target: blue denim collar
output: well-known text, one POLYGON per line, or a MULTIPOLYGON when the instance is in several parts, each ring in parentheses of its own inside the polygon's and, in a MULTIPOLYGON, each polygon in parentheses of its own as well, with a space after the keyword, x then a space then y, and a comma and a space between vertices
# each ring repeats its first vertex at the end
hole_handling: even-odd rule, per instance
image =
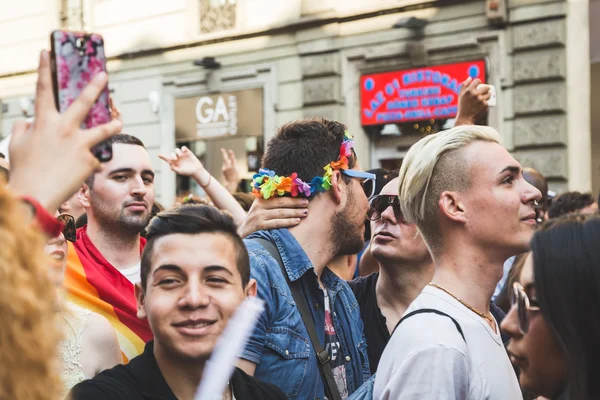
MULTIPOLYGON (((309 270, 314 270, 314 266, 301 246, 288 229, 283 228, 281 229, 275 229, 267 231, 259 231, 252 234, 249 238, 258 237, 269 240, 275 243, 279 251, 290 281, 295 281, 299 279, 309 270)), ((343 286, 343 282, 337 275, 327 268, 325 268, 321 276, 321 281, 328 289, 334 293, 339 292, 343 286)))
POLYGON ((290 281, 295 281, 302 277, 306 272, 314 268, 312 263, 301 246, 288 229, 283 228, 281 229, 275 229, 267 231, 258 231, 247 237, 250 238, 258 237, 272 241, 278 249, 288 275, 290 281))

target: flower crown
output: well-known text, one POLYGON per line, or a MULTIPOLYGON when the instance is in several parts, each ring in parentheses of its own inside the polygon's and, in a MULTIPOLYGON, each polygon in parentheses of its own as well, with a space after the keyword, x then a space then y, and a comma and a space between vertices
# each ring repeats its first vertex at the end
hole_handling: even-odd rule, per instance
POLYGON ((331 188, 331 178, 334 170, 346 170, 349 168, 348 163, 348 159, 352 154, 352 149, 354 146, 353 138, 346 129, 344 135, 344 139, 340 148, 340 155, 337 161, 333 161, 324 167, 325 172, 323 176, 316 176, 308 183, 302 181, 295 172, 286 177, 278 176, 275 172, 268 169, 260 169, 258 173, 253 176, 253 193, 257 198, 260 197, 267 199, 278 196, 286 196, 287 192, 293 197, 303 196, 309 198, 315 193, 324 192, 331 188))

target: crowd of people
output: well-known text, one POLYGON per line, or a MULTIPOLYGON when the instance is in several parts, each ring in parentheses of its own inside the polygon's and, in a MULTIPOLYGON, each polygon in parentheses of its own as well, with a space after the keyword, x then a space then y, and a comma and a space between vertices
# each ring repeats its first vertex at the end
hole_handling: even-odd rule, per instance
POLYGON ((252 181, 253 194, 241 193, 235 153, 223 150, 223 180, 211 175, 192 151, 184 146, 160 157, 176 174, 194 179, 208 197, 182 194, 170 208, 156 203, 152 161, 141 140, 123 132, 119 112, 112 108, 112 122, 86 130, 80 125, 107 83, 106 74, 99 74, 63 115, 55 110, 48 52, 40 53, 34 122, 17 121, 12 128, 9 154, 0 155, 0 283, 3 295, 0 299, 0 399, 171 399, 192 400, 229 322, 247 298, 258 297, 265 304, 219 399, 558 399, 581 400, 600 398, 600 387, 594 382, 593 364, 600 349, 600 324, 593 311, 599 303, 600 222, 597 199, 591 193, 567 192, 554 197, 540 172, 521 166, 501 144, 496 130, 476 124, 486 113, 490 91, 469 77, 462 86, 455 128, 424 137, 410 148, 399 171, 362 171, 351 134, 343 123, 321 119, 288 122, 268 143, 260 169, 252 181), (112 146, 113 158, 101 165, 89 149, 106 139, 112 146))

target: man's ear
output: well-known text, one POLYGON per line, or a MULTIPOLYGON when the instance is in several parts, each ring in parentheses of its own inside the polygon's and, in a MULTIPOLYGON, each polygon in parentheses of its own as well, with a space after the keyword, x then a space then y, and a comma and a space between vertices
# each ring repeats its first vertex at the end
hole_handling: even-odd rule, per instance
POLYGON ((245 293, 246 297, 255 297, 257 294, 257 283, 255 279, 250 279, 245 289, 245 293))
POLYGON ((134 291, 137 303, 137 315, 138 319, 142 320, 146 320, 147 318, 147 314, 145 308, 145 292, 141 285, 141 283, 136 283, 134 289, 134 291))
POLYGON ((341 202, 342 194, 342 190, 346 190, 346 186, 342 180, 341 174, 338 170, 334 170, 332 175, 330 179, 331 179, 331 187, 329 191, 331 196, 335 203, 339 205, 341 202))
POLYGON ((84 183, 77 193, 77 198, 80 203, 84 208, 88 209, 90 206, 90 193, 91 189, 89 188, 87 184, 84 183))
POLYGON ((461 202, 457 192, 444 191, 440 196, 439 208, 443 215, 447 218, 453 221, 457 222, 466 223, 467 219, 466 216, 464 203, 461 202))

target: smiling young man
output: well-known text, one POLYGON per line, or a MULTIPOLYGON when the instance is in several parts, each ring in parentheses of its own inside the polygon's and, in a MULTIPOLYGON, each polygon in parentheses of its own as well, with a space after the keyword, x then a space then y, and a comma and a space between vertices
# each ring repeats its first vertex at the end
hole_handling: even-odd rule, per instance
POLYGON ((109 162, 103 164, 102 170, 90 176, 78 193, 78 199, 87 212, 88 224, 77 231, 77 240, 70 249, 65 282, 70 300, 83 307, 99 313, 107 318, 117 332, 122 353, 125 361, 138 355, 143 351, 145 343, 153 337, 146 322, 138 319, 133 285, 139 281, 141 253, 146 242, 139 234, 147 226, 155 196, 154 174, 149 156, 142 142, 134 136, 119 133, 111 138, 113 157, 109 162))
MULTIPOLYGON (((231 217, 210 206, 190 205, 157 215, 152 221, 147 232, 148 242, 142 257, 141 278, 135 289, 138 306, 138 317, 149 322, 155 339, 146 345, 143 354, 135 358, 126 366, 120 365, 76 386, 72 392, 74 400, 114 399, 143 400, 192 400, 202 378, 205 366, 229 320, 245 298, 256 294, 256 282, 251 279, 248 254, 231 217)), ((259 381, 236 368, 222 399, 284 400, 286 396, 276 387, 259 381)))
POLYGON ((490 312, 490 299, 501 276, 503 263, 510 256, 527 250, 536 226, 535 204, 541 197, 541 193, 523 178, 521 165, 499 144, 498 133, 491 128, 478 126, 461 126, 422 139, 409 150, 401 168, 399 193, 401 209, 406 220, 416 224, 431 253, 434 264, 434 278, 410 306, 396 328, 379 364, 374 390, 374 399, 522 399, 518 382, 503 345, 498 326, 490 312))

